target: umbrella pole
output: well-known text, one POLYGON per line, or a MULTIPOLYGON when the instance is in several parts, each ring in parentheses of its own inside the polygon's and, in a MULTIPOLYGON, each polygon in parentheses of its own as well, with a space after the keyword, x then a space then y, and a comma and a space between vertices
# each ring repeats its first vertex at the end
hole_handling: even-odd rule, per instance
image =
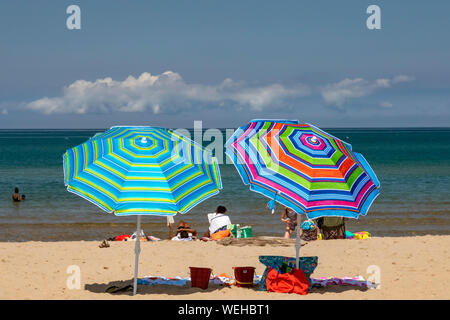
POLYGON ((134 276, 133 291, 133 295, 136 295, 137 289, 138 266, 138 265, 140 250, 140 240, 141 220, 141 216, 139 215, 137 215, 137 236, 135 246, 135 267, 134 276))
POLYGON ((296 251, 296 269, 299 269, 299 253, 301 245, 300 232, 300 226, 301 225, 297 224, 296 229, 296 241, 295 245, 296 251))

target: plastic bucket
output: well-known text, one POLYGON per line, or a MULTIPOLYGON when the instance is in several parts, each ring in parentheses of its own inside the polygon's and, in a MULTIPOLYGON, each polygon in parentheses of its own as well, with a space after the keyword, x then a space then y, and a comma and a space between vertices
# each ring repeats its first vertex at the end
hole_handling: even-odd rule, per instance
POLYGON ((207 289, 208 287, 209 282, 212 269, 208 268, 207 268, 188 267, 190 268, 191 282, 191 287, 198 287, 202 289, 207 289))
POLYGON ((253 282, 255 267, 234 267, 234 269, 236 284, 239 287, 253 287, 253 282))
POLYGON ((252 227, 250 226, 245 226, 240 229, 241 233, 241 238, 251 238, 252 236, 252 227))

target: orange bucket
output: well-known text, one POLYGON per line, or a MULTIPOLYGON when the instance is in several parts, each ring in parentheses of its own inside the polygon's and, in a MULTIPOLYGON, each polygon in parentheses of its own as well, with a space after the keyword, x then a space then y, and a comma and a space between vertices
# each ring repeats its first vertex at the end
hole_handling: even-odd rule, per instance
POLYGON ((234 269, 236 284, 239 287, 253 287, 253 282, 255 267, 235 267, 232 269, 234 269))
POLYGON ((208 287, 209 282, 212 269, 208 268, 207 268, 188 267, 190 268, 191 280, 191 287, 198 287, 202 289, 207 289, 208 287))

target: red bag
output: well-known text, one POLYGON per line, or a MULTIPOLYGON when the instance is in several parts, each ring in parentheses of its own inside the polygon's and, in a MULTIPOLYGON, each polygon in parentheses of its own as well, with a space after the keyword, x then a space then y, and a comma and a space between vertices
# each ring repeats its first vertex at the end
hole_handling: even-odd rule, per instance
POLYGON ((308 294, 309 284, 308 280, 305 275, 301 269, 292 269, 292 271, 288 273, 281 274, 275 269, 269 267, 269 271, 267 275, 267 279, 266 284, 268 292, 293 293, 304 295, 308 294))
POLYGON ((117 241, 123 241, 128 238, 130 238, 130 235, 124 234, 122 235, 116 236, 115 239, 117 241))

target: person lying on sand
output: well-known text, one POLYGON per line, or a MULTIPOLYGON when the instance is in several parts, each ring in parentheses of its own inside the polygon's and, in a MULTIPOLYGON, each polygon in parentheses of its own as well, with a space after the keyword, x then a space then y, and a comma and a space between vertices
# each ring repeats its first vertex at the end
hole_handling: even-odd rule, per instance
POLYGON ((181 220, 178 225, 177 227, 175 236, 174 237, 173 228, 173 224, 169 222, 169 239, 173 240, 177 240, 179 241, 181 240, 188 241, 196 239, 197 235, 197 231, 195 229, 191 228, 189 224, 188 223, 181 220))

